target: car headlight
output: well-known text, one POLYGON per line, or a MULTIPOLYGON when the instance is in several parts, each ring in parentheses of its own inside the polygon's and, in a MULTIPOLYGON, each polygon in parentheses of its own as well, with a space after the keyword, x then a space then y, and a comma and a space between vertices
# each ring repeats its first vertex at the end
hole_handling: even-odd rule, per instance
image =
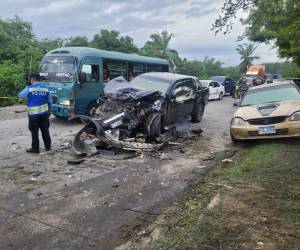
POLYGON ((59 104, 69 106, 71 105, 71 100, 65 99, 62 100, 61 101, 60 99, 59 104))
POLYGON ((300 121, 300 111, 297 111, 291 115, 289 119, 291 121, 300 121))
POLYGON ((240 126, 248 125, 248 122, 243 119, 239 117, 236 117, 232 119, 231 124, 231 125, 235 125, 240 126))

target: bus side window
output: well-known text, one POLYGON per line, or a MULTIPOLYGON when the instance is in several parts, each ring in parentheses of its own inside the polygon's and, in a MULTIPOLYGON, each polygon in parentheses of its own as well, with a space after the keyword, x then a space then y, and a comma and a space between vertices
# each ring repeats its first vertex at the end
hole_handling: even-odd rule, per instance
POLYGON ((83 64, 82 67, 81 72, 85 73, 86 77, 86 82, 98 82, 99 80, 99 65, 83 64))
POLYGON ((154 65, 152 64, 147 64, 147 72, 154 72, 155 70, 154 69, 154 65))
POLYGON ((155 71, 158 72, 163 72, 163 66, 161 65, 155 65, 155 71))
POLYGON ((157 64, 148 64, 147 67, 147 72, 164 72, 164 70, 163 65, 157 64))
POLYGON ((163 65, 163 72, 169 72, 168 65, 163 65))
POLYGON ((103 74, 103 80, 106 82, 110 80, 111 80, 110 69, 109 71, 108 65, 104 64, 103 69, 104 67, 103 74))
POLYGON ((133 63, 133 77, 135 77, 140 74, 144 73, 146 71, 145 66, 145 64, 141 63, 133 63))
POLYGON ((115 60, 105 60, 104 63, 104 74, 106 65, 109 73, 110 79, 110 80, 115 78, 119 76, 124 76, 126 79, 127 71, 127 66, 125 61, 115 60))

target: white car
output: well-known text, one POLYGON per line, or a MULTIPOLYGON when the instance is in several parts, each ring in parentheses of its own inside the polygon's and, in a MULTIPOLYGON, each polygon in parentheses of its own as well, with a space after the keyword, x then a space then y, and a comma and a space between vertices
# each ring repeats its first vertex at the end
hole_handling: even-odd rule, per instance
POLYGON ((212 100, 217 99, 222 100, 223 97, 225 93, 225 90, 223 85, 216 81, 208 80, 200 80, 201 84, 205 87, 208 87, 209 89, 209 100, 212 100))

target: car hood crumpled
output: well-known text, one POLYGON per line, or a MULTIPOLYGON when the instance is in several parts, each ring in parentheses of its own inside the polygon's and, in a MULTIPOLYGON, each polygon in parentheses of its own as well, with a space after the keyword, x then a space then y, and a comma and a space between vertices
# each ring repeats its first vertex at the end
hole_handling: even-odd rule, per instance
POLYGON ((239 107, 237 111, 235 112, 234 117, 240 117, 246 120, 258 118, 270 117, 279 116, 288 116, 292 115, 295 111, 300 111, 300 101, 281 101, 283 102, 269 103, 258 105, 254 105, 242 107, 239 107))
POLYGON ((123 76, 119 76, 119 77, 113 79, 106 83, 104 90, 104 94, 113 98, 114 99, 118 99, 120 95, 121 96, 125 94, 129 95, 131 99, 138 100, 142 98, 144 99, 148 97, 150 98, 153 96, 160 96, 160 92, 156 90, 141 89, 139 88, 133 87, 123 76))

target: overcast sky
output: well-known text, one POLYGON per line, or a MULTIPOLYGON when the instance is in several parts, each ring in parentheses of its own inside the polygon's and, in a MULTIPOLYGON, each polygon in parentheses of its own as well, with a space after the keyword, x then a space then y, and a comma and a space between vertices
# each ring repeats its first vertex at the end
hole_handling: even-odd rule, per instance
MULTIPOLYGON (((132 37, 137 45, 141 47, 152 33, 164 30, 167 30, 174 34, 170 47, 176 49, 182 57, 189 59, 197 59, 201 60, 206 56, 213 57, 225 63, 225 65, 237 65, 239 62, 239 56, 235 50, 238 44, 236 41, 237 37, 243 33, 243 28, 237 19, 232 33, 228 35, 219 35, 215 36, 213 31, 210 30, 215 18, 220 14, 220 10, 225 0, 132 0, 128 1, 116 0, 5 0, 1 0, 0 17, 5 18, 12 18, 15 14, 27 21, 32 22, 34 31, 38 38, 54 38, 58 37, 65 38, 72 36, 82 35, 86 36, 90 39, 101 29, 112 29, 120 31, 122 35, 128 35, 132 37)), ((277 60, 276 50, 270 48, 272 46, 260 45, 255 54, 261 58, 258 62, 272 62, 277 60)))

